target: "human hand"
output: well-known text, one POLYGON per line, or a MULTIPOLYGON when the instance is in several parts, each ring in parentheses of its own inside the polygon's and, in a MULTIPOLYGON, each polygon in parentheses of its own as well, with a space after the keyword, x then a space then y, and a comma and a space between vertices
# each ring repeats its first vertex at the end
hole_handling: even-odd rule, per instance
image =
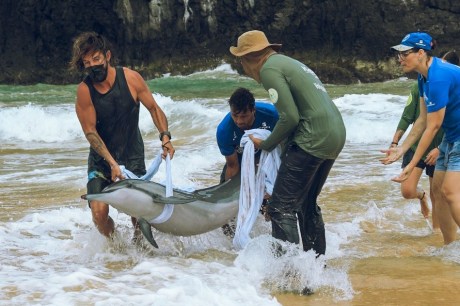
POLYGON ((409 165, 408 164, 402 171, 399 176, 392 178, 391 180, 395 182, 401 183, 408 179, 410 175, 413 170, 413 166, 409 165))
POLYGON ((439 149, 438 148, 434 148, 428 153, 426 159, 425 158, 425 163, 428 165, 435 165, 436 163, 436 161, 440 153, 439 149))
POLYGON ((164 160, 169 153, 171 159, 173 158, 175 151, 175 150, 170 140, 168 140, 168 141, 162 144, 163 151, 162 156, 162 157, 164 160))
POLYGON ((392 142, 389 147, 389 151, 391 148, 395 148, 399 145, 396 143, 392 142))
POLYGON ((119 180, 125 179, 124 175, 122 173, 119 165, 117 164, 111 166, 111 179, 113 182, 117 182, 119 180))
POLYGON ((403 151, 401 147, 395 146, 397 147, 393 147, 386 150, 381 150, 382 153, 385 153, 385 157, 380 159, 379 159, 381 163, 386 165, 389 164, 390 164, 398 160, 403 155, 403 151))
POLYGON ((263 215, 264 219, 266 222, 271 221, 271 218, 269 214, 268 213, 268 209, 267 204, 263 204, 260 209, 260 213, 263 215))
POLYGON ((250 134, 248 135, 251 140, 254 144, 254 147, 258 149, 259 149, 259 147, 261 143, 264 140, 257 138, 256 138, 252 135, 250 134))

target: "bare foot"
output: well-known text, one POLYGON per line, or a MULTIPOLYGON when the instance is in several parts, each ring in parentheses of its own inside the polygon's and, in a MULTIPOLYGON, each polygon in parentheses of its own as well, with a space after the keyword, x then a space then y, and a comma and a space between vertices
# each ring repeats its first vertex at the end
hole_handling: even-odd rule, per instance
POLYGON ((428 205, 427 197, 425 196, 425 192, 423 192, 423 195, 421 199, 420 198, 421 211, 424 218, 429 218, 430 209, 428 205))

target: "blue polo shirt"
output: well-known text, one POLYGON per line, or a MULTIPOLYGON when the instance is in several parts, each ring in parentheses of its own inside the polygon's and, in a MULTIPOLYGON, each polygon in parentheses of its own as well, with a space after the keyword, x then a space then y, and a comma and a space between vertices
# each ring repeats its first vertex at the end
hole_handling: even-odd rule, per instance
MULTIPOLYGON (((221 154, 225 156, 231 156, 236 150, 240 155, 244 151, 240 147, 240 142, 245 131, 241 130, 234 122, 229 112, 218 125, 216 134, 217 142, 221 154)), ((276 109, 273 104, 257 101, 255 102, 255 119, 251 129, 267 129, 272 131, 279 117, 276 109)))
POLYGON ((433 57, 432 63, 428 70, 427 78, 425 81, 422 75, 419 75, 418 80, 420 95, 424 97, 428 113, 435 112, 445 107, 445 116, 442 125, 445 135, 446 141, 452 143, 460 140, 460 67, 443 61, 441 59, 433 57))

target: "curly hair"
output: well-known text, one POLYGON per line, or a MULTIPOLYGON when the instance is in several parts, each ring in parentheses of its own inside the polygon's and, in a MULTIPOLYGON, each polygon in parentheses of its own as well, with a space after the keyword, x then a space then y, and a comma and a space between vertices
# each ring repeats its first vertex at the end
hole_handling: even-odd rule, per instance
POLYGON ((237 88, 231 96, 228 102, 233 111, 237 113, 243 112, 246 110, 251 110, 251 111, 255 109, 255 99, 253 95, 248 89, 244 88, 237 88))
POLYGON ((84 70, 83 58, 88 54, 92 54, 99 51, 106 55, 106 51, 111 51, 112 55, 110 59, 110 62, 113 66, 114 62, 114 58, 111 44, 105 37, 95 32, 83 32, 75 38, 73 43, 72 58, 69 64, 71 70, 75 70, 80 72, 84 70))

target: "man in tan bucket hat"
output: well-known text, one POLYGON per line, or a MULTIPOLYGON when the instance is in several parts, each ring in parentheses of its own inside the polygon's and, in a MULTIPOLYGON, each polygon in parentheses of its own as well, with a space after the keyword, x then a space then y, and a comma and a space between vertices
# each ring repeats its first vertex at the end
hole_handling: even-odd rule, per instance
POLYGON ((326 247, 325 230, 320 208, 317 203, 317 199, 332 167, 345 142, 345 128, 341 114, 331 99, 322 83, 313 71, 301 62, 276 52, 281 48, 281 44, 271 44, 262 31, 253 30, 242 34, 238 39, 237 47, 230 47, 230 52, 239 58, 246 74, 263 85, 267 91, 279 114, 279 119, 269 137, 265 141, 250 136, 256 148, 270 151, 283 141, 287 140, 281 164, 271 198, 268 204, 268 213, 271 217, 273 237, 294 243, 299 243, 297 224, 298 217, 303 247, 305 251, 312 249, 319 255, 325 254, 326 247))
POLYGON ((264 33, 264 32, 256 30, 252 30, 244 33, 238 38, 237 47, 230 47, 230 52, 235 56, 240 57, 252 52, 259 51, 268 47, 272 47, 275 51, 279 51, 282 46, 281 44, 270 44, 267 38, 264 33))

